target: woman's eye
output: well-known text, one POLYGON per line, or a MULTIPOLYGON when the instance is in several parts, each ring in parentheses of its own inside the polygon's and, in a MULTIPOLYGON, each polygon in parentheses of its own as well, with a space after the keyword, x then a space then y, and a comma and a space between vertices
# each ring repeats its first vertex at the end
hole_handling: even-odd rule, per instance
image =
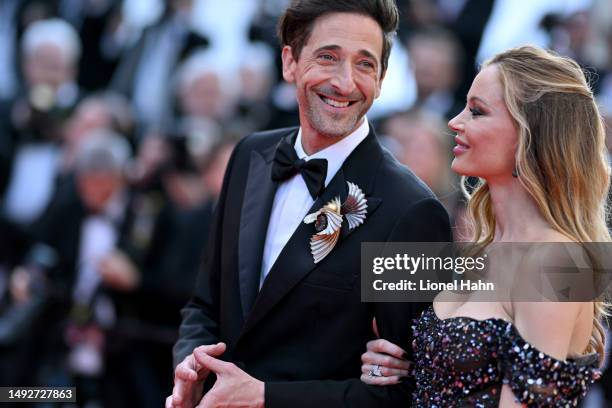
POLYGON ((483 112, 476 108, 471 108, 469 109, 473 117, 478 116, 484 115, 483 114, 483 112))

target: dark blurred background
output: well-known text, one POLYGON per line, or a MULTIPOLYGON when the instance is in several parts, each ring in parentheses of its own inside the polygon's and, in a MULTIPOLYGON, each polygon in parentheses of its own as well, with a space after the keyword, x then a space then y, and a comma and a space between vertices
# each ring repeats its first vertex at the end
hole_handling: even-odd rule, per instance
MULTIPOLYGON (((229 156, 236 141, 250 132, 298 124, 294 87, 282 82, 275 24, 288 0, 0 0, 0 385, 76 386, 80 407, 160 407, 172 388, 171 346, 176 339, 180 308, 189 298, 207 239, 208 227, 229 156)), ((402 20, 381 95, 368 115, 384 144, 430 186, 452 215, 456 240, 468 236, 457 178, 450 170, 452 138, 445 123, 463 108, 465 96, 480 63, 504 48, 529 43, 554 49, 579 61, 588 73, 607 123, 612 123, 612 2, 607 0, 398 0, 402 20)), ((582 405, 593 408, 612 406, 612 381, 607 373, 582 405)))

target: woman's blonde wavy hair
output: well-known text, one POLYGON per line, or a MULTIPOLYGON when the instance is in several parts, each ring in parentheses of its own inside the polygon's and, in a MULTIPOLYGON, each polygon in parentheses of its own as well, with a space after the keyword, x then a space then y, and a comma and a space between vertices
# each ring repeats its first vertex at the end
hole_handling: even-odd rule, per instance
MULTIPOLYGON (((520 182, 532 196, 545 219, 554 229, 575 242, 611 242, 606 222, 610 171, 605 144, 605 128, 597 105, 584 73, 575 61, 532 46, 524 46, 502 52, 484 63, 483 68, 494 65, 498 68, 504 92, 504 100, 518 130, 519 135, 516 156, 516 171, 520 182)), ((463 189, 469 200, 468 211, 472 224, 473 240, 477 247, 483 248, 494 240, 495 222, 489 188, 485 181, 481 179, 469 194, 465 178, 462 183, 463 189)), ((599 299, 595 304, 593 331, 587 352, 599 352, 600 362, 603 358, 605 333, 601 320, 607 309, 606 304, 599 299)))

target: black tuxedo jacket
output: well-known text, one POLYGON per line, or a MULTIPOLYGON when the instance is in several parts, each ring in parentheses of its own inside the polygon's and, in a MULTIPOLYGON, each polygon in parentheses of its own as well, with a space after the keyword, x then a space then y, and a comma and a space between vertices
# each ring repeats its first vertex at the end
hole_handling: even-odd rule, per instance
POLYGON ((174 352, 175 366, 198 346, 223 341, 228 347, 224 359, 233 362, 251 375, 265 382, 265 404, 267 408, 284 407, 409 407, 411 388, 409 384, 385 387, 368 386, 360 382, 360 356, 365 350, 366 342, 373 339, 372 320, 376 316, 380 336, 411 350, 411 320, 418 316, 424 305, 413 303, 361 303, 360 298, 360 251, 362 242, 419 241, 452 241, 447 213, 425 185, 381 147, 373 131, 350 155, 309 212, 316 210, 339 194, 344 201, 347 194, 346 180, 357 184, 367 196, 368 210, 366 222, 349 232, 345 228, 331 253, 318 264, 314 264, 309 245, 315 226, 301 223, 283 249, 259 291, 262 255, 272 203, 278 184, 271 180, 271 168, 276 147, 281 138, 294 138, 297 128, 251 134, 238 144, 229 163, 213 223, 204 265, 198 276, 194 296, 182 312, 183 319, 174 352))

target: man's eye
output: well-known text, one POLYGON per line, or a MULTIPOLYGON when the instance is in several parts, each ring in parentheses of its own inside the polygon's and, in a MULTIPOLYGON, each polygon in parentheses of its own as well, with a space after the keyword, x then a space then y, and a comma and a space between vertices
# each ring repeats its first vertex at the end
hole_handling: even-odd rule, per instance
POLYGON ((361 60, 360 65, 366 68, 374 68, 374 64, 369 61, 362 61, 361 60))
POLYGON ((332 55, 328 54, 323 54, 319 56, 319 59, 326 61, 333 61, 334 59, 334 57, 332 55))
POLYGON ((469 109, 473 117, 478 116, 482 116, 483 114, 483 112, 476 108, 471 108, 469 109))

